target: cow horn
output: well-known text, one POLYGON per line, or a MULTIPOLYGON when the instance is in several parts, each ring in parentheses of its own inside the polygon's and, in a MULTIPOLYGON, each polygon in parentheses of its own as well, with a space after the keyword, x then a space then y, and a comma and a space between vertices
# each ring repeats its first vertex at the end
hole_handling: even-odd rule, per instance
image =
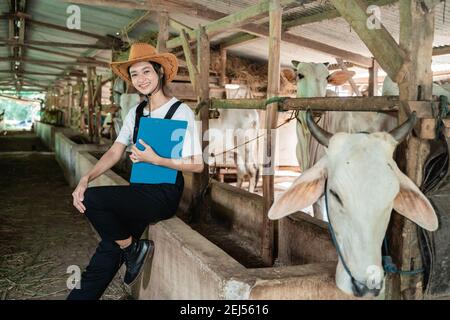
POLYGON ((332 134, 326 131, 316 124, 314 120, 313 119, 312 114, 310 109, 309 108, 306 112, 306 122, 309 129, 313 137, 321 144, 327 147, 328 147, 330 138, 332 137, 332 134))
POLYGON ((417 120, 416 116, 416 112, 415 111, 410 114, 410 115, 408 119, 402 124, 389 132, 398 143, 402 142, 410 132, 415 125, 417 120))

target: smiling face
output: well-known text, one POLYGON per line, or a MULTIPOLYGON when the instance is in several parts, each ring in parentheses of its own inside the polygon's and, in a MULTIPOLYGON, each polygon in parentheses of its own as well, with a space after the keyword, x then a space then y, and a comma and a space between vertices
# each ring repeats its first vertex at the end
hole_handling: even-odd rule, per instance
POLYGON ((162 86, 163 77, 163 73, 161 69, 158 75, 158 73, 150 62, 143 61, 133 64, 129 69, 131 80, 134 87, 142 94, 147 95, 158 91, 162 86))

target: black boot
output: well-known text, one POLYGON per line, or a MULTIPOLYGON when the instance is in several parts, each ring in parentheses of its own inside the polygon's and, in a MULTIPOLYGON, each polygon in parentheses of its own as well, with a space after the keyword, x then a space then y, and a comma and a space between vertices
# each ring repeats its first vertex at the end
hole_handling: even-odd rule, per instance
POLYGON ((124 254, 124 258, 126 267, 126 273, 124 279, 125 284, 132 286, 137 279, 143 269, 142 268, 148 259, 148 258, 152 258, 154 250, 154 245, 153 241, 149 240, 141 240, 137 241, 133 239, 131 244, 123 250, 124 254))

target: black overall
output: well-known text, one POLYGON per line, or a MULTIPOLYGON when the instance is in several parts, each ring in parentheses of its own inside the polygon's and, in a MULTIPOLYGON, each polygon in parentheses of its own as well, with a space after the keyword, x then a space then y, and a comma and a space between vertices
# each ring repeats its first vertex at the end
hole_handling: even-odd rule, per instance
MULTIPOLYGON (((115 241, 127 239, 131 236, 135 239, 139 239, 148 225, 173 217, 179 204, 184 186, 184 181, 182 173, 178 171, 175 184, 164 183, 160 184, 144 184, 132 183, 128 186, 110 186, 90 187, 86 189, 83 202, 86 208, 85 214, 102 239, 83 274, 82 272, 80 289, 73 289, 68 296, 67 300, 86 300, 99 299, 108 286, 123 263, 122 251, 115 241)), ((145 104, 140 103, 136 111, 135 131, 133 138, 134 143, 136 142, 137 128, 145 104)), ((178 101, 171 106, 164 119, 170 119, 182 102, 178 101)))

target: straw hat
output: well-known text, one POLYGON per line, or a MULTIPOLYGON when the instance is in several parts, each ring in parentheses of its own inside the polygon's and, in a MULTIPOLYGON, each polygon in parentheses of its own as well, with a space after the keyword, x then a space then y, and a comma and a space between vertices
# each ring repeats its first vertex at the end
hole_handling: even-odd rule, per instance
POLYGON ((132 84, 129 73, 128 72, 128 68, 135 63, 143 61, 147 61, 148 62, 152 61, 160 64, 163 68, 168 83, 172 81, 176 75, 178 70, 178 61, 176 56, 170 53, 158 53, 154 47, 149 44, 145 43, 133 43, 131 47, 128 59, 127 61, 123 61, 113 62, 110 64, 112 71, 116 74, 121 78, 130 84, 132 84))

